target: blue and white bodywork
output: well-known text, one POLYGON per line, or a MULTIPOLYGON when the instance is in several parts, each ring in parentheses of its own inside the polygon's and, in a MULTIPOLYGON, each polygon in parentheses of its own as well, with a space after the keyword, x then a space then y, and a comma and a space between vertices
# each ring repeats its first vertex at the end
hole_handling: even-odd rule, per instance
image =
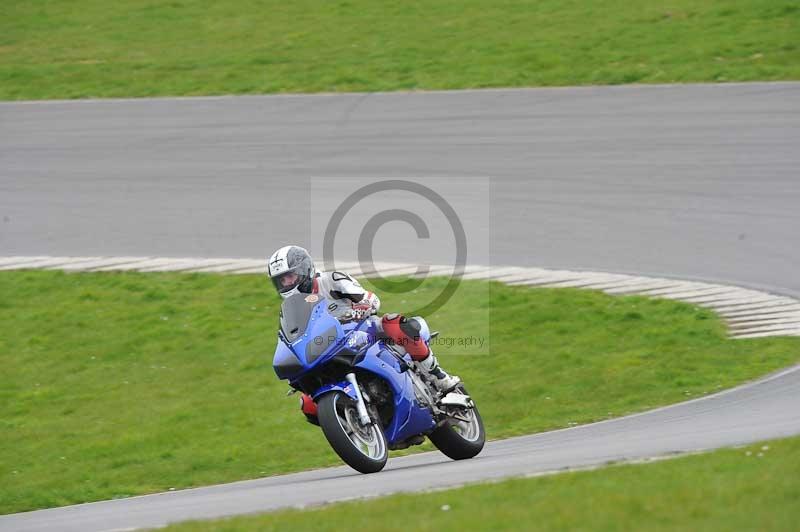
MULTIPOLYGON (((352 322, 348 302, 327 300, 316 294, 297 293, 285 299, 281 308, 279 338, 272 365, 279 378, 288 380, 293 390, 303 391, 302 410, 310 422, 319 425, 334 451, 353 468, 366 474, 380 471, 386 463, 389 449, 399 449, 422 443, 427 436, 441 452, 455 460, 472 458, 483 449, 485 434, 479 413, 462 382, 447 390, 440 390, 430 373, 422 370, 400 346, 392 345, 382 334, 376 317, 352 322)), ((420 336, 427 344, 431 337, 427 323, 419 317, 420 336)))
MULTIPOLYGON (((393 401, 393 414, 390 420, 383 420, 385 436, 390 448, 414 436, 430 432, 436 425, 431 405, 432 399, 413 371, 408 371, 411 358, 379 338, 379 325, 371 318, 360 322, 341 323, 331 312, 336 303, 315 295, 298 294, 286 300, 282 308, 280 337, 273 360, 273 366, 279 378, 289 380, 290 385, 309 394, 317 401, 325 394, 335 391, 346 393, 354 402, 358 400, 356 387, 346 377, 347 372, 362 376, 365 372, 381 378, 389 387, 393 401), (332 377, 342 372, 342 379, 325 383, 327 375, 332 377), (324 367, 324 375, 319 375, 324 367), (319 387, 314 386, 319 380, 319 387)), ((427 323, 420 319, 421 327, 420 336, 427 342, 431 339, 427 323)))

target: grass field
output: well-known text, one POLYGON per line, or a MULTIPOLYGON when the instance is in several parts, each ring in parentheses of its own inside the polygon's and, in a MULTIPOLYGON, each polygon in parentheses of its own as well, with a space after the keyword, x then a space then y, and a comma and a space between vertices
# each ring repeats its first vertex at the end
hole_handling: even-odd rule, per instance
POLYGON ((800 437, 648 464, 616 466, 596 471, 565 473, 554 476, 506 481, 426 494, 399 495, 373 500, 340 504, 302 511, 297 510, 218 521, 188 523, 165 528, 170 532, 194 532, 212 530, 220 532, 298 530, 332 531, 341 530, 344 522, 349 529, 364 530, 435 532, 443 530, 556 530, 629 531, 723 530, 794 531, 800 518, 800 437))
MULTIPOLYGON (((277 323, 278 298, 263 276, 228 276, 205 274, 68 273, 24 270, 0 274, 0 452, 0 513, 5 513, 250 478, 340 463, 317 428, 305 423, 297 408, 297 397, 285 397, 286 384, 276 379, 270 367, 277 323)), ((712 392, 800 360, 800 339, 727 340, 724 326, 711 312, 676 302, 635 297, 615 298, 600 293, 570 289, 529 289, 466 281, 454 299, 431 319, 431 326, 450 336, 480 331, 486 312, 465 312, 465 308, 489 310, 491 355, 457 356, 458 347, 437 350, 444 366, 464 378, 481 409, 490 439, 505 437, 607 418, 712 392)), ((444 280, 428 280, 414 296, 383 294, 383 310, 403 311, 429 293, 439 293, 444 280)))
POLYGON ((418 89, 708 81, 777 80, 800 79, 800 7, 795 0, 682 0, 626 2, 619 0, 528 0, 524 1, 428 0, 401 3, 366 0, 310 1, 242 0, 157 2, 137 0, 120 0, 112 6, 101 0, 36 2, 5 0, 0 21, 0 99, 24 99, 418 89))

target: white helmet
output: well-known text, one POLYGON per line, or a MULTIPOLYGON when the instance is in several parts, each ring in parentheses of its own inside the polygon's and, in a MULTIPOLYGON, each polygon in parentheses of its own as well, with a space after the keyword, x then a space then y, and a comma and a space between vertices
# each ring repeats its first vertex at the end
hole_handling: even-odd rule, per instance
POLYGON ((278 293, 284 298, 299 292, 311 293, 313 289, 313 281, 315 274, 315 269, 313 261, 307 250, 299 246, 289 245, 281 248, 272 254, 268 262, 268 273, 278 293))

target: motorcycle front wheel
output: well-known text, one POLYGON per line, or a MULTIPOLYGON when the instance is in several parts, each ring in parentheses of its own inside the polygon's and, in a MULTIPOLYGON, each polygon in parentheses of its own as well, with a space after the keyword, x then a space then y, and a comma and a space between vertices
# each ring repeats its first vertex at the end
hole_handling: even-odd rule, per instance
MULTIPOLYGON (((476 406, 469 409, 461 409, 430 434, 429 438, 436 447, 444 454, 454 460, 459 460, 472 458, 481 452, 485 443, 485 431, 481 417, 476 406)), ((459 386, 456 391, 467 395, 466 390, 463 386, 459 386)))
POLYGON ((378 423, 373 422, 368 426, 364 427, 360 424, 355 402, 342 392, 332 392, 323 396, 318 403, 318 418, 320 426, 326 438, 333 449, 342 460, 354 469, 362 473, 374 473, 383 469, 388 459, 388 448, 384 432, 378 423))

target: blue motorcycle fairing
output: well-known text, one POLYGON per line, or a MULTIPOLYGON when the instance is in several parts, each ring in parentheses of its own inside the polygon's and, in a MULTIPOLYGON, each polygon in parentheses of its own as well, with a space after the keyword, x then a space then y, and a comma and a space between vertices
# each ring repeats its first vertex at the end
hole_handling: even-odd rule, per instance
POLYGON ((391 444, 403 441, 413 436, 426 433, 435 428, 435 422, 429 408, 421 406, 416 399, 416 393, 411 378, 394 355, 390 352, 383 342, 378 342, 368 349, 366 355, 356 366, 361 369, 379 376, 389 384, 394 396, 394 415, 392 419, 384 430, 387 440, 391 444))
POLYGON ((355 391, 349 381, 344 381, 333 384, 328 384, 321 387, 313 394, 314 401, 317 402, 320 397, 325 394, 334 391, 339 391, 346 394, 349 397, 355 401, 357 398, 355 391))
POLYGON ((326 311, 327 301, 321 298, 311 313, 306 331, 296 341, 289 343, 285 337, 280 337, 273 360, 273 366, 278 377, 282 379, 294 380, 316 367, 321 365, 328 361, 331 355, 338 351, 337 346, 342 347, 344 340, 344 331, 341 323, 326 311))
MULTIPOLYGON (((415 399, 414 385, 407 373, 402 370, 397 358, 393 355, 382 345, 374 344, 365 357, 355 366, 380 376, 388 383, 393 393, 395 414, 384 430, 387 440, 391 444, 403 441, 412 436, 428 432, 436 426, 429 410, 418 405, 415 399)), ((340 391, 355 401, 357 397, 353 388, 349 381, 342 381, 337 383, 324 385, 312 395, 315 402, 322 396, 333 391, 340 391)))
MULTIPOLYGON (((289 342, 284 334, 280 334, 273 361, 273 367, 278 377, 294 383, 323 365, 344 351, 355 353, 347 348, 347 341, 353 331, 365 331, 373 342, 357 350, 357 355, 352 361, 354 369, 375 374, 386 382, 393 393, 394 415, 383 428, 389 445, 407 440, 411 437, 430 432, 435 426, 435 421, 429 408, 420 405, 417 401, 414 384, 405 367, 381 340, 377 340, 378 326, 371 320, 342 324, 328 312, 328 302, 323 298, 313 302, 302 298, 296 298, 291 304, 315 304, 303 331, 293 342, 289 342)), ((315 401, 326 393, 340 391, 357 401, 355 391, 347 380, 322 386, 312 394, 315 401)), ((430 338, 426 323, 421 335, 426 341, 430 338)))
POLYGON ((299 373, 303 371, 304 367, 301 361, 295 353, 281 340, 279 340, 276 349, 273 360, 273 368, 277 376, 281 379, 291 379, 299 373))

